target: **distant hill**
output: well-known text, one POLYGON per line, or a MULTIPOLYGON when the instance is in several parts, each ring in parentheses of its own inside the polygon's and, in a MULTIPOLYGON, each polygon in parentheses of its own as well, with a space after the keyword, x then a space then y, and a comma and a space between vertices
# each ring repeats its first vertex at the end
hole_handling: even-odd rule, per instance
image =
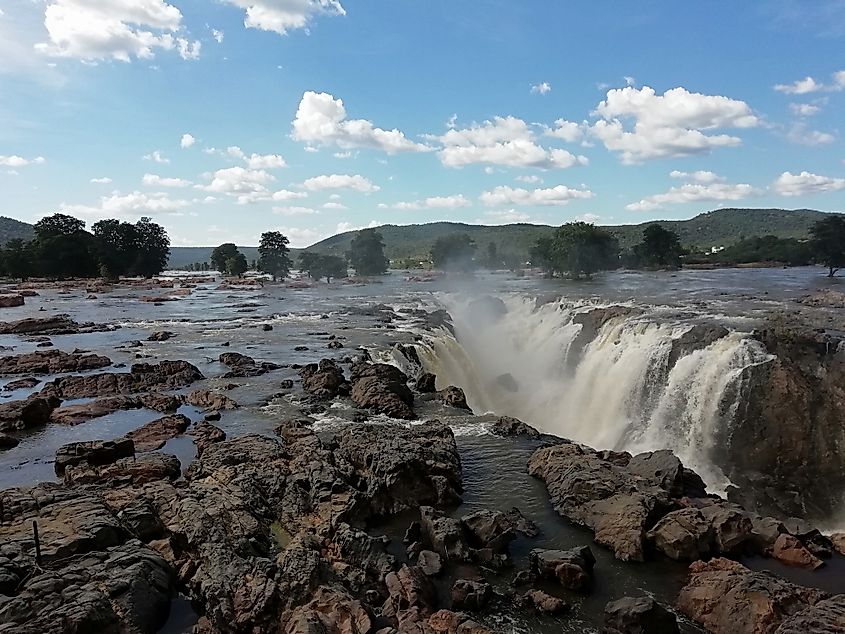
MULTIPOLYGON (((208 247, 172 247, 168 264, 168 268, 173 269, 181 269, 195 263, 209 262, 212 252, 215 247, 210 246, 208 247)), ((257 247, 237 247, 244 255, 249 263, 258 258, 257 247)))
POLYGON ((0 245, 4 245, 11 240, 17 239, 21 239, 26 241, 31 240, 34 236, 34 229, 33 225, 13 219, 8 217, 0 216, 0 245))
MULTIPOLYGON (((828 214, 819 211, 803 209, 795 210, 771 209, 720 209, 701 214, 689 220, 675 221, 654 221, 631 225, 607 226, 603 227, 616 236, 623 248, 629 248, 640 241, 644 227, 657 223, 676 232, 684 245, 697 250, 708 250, 714 246, 730 246, 745 237, 772 235, 783 238, 807 238, 811 225, 828 214)), ((426 257, 432 244, 439 237, 455 233, 468 233, 482 250, 490 242, 494 242, 501 253, 514 252, 525 257, 538 238, 553 231, 554 227, 543 225, 519 224, 488 226, 448 222, 436 222, 427 224, 402 226, 386 225, 378 228, 384 237, 386 254, 390 259, 426 257)), ((322 253, 342 254, 347 251, 356 232, 347 232, 336 235, 310 246, 307 250, 322 253)))

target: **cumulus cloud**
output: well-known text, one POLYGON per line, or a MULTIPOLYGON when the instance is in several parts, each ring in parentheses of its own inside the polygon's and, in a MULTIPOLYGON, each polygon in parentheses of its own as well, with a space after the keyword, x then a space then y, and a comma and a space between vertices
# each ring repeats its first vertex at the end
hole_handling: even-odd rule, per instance
POLYGON ((248 28, 253 28, 277 33, 281 35, 287 34, 291 30, 307 28, 315 16, 322 15, 345 16, 346 12, 339 0, 223 0, 227 3, 245 10, 244 25, 248 28))
POLYGON ((294 119, 292 137, 297 141, 322 145, 336 145, 344 149, 360 147, 379 149, 389 154, 404 152, 422 152, 431 150, 427 146, 410 141, 399 129, 385 130, 374 126, 372 122, 362 119, 347 119, 347 115, 342 99, 336 99, 330 94, 307 91, 303 95, 294 119))
POLYGON ((518 223, 526 223, 531 221, 531 216, 524 212, 519 211, 515 209, 502 210, 486 212, 484 218, 476 219, 477 224, 496 225, 518 223))
POLYGON ((549 93, 552 89, 550 82, 543 82, 531 86, 530 91, 533 94, 537 94, 544 95, 549 93))
POLYGON ((593 213, 586 213, 581 215, 576 216, 574 220, 591 224, 595 224, 603 218, 601 216, 593 213))
POLYGON ((730 128, 743 129, 759 126, 759 120, 745 102, 727 97, 692 93, 681 87, 671 89, 660 95, 647 86, 640 89, 630 86, 625 88, 610 90, 592 114, 600 118, 590 129, 592 134, 602 142, 608 150, 619 153, 623 163, 632 164, 655 158, 686 156, 707 153, 715 148, 741 145, 739 137, 711 131, 730 128), (630 129, 626 127, 632 121, 630 129))
POLYGON ((148 194, 136 191, 125 195, 116 192, 109 196, 102 196, 97 205, 70 205, 63 202, 60 206, 62 213, 94 219, 111 218, 122 218, 133 219, 143 215, 170 214, 178 213, 192 203, 187 200, 169 198, 169 194, 161 192, 148 194))
POLYGON ((214 29, 212 29, 212 36, 216 41, 218 44, 223 42, 224 38, 224 32, 220 30, 214 29))
POLYGON ((453 128, 440 137, 434 137, 444 145, 438 154, 442 164, 449 167, 460 167, 473 164, 485 164, 518 167, 531 167, 543 169, 567 168, 576 165, 584 165, 588 163, 587 157, 574 155, 565 150, 545 148, 536 143, 534 133, 525 121, 514 117, 496 117, 492 120, 464 129, 453 128))
POLYGON ((761 190, 755 188, 748 184, 735 184, 723 183, 724 179, 712 172, 702 171, 687 173, 674 171, 669 175, 675 178, 683 178, 691 181, 677 187, 672 187, 667 192, 647 197, 637 202, 626 205, 626 209, 630 211, 650 211, 663 208, 667 205, 709 201, 716 202, 740 200, 762 194, 761 190))
POLYGON ((126 0, 50 0, 45 11, 44 24, 50 41, 36 44, 36 50, 52 56, 76 58, 89 61, 114 59, 128 63, 132 58, 147 59, 153 58, 157 49, 169 51, 176 50, 183 59, 198 59, 201 43, 178 36, 182 31, 182 14, 179 9, 163 0, 144 0, 140 3, 126 0))
POLYGON ((820 106, 816 104, 800 103, 790 103, 789 106, 790 111, 796 116, 805 117, 813 116, 822 110, 820 106))
POLYGON ((315 215, 320 213, 319 210, 307 207, 299 206, 278 206, 273 208, 274 213, 286 216, 292 216, 315 215))
POLYGON ((804 122, 797 122, 791 126, 787 134, 787 139, 793 143, 810 146, 826 145, 834 142, 836 138, 833 134, 811 129, 804 122))
POLYGON ((334 174, 330 175, 322 175, 305 180, 302 184, 304 188, 314 191, 332 189, 350 189, 364 193, 373 193, 379 191, 380 187, 376 186, 368 179, 360 175, 347 175, 334 174))
POLYGON ((244 157, 248 167, 253 170, 260 169, 274 169, 286 167, 286 161, 279 155, 275 154, 261 155, 252 153, 249 157, 244 157))
POLYGON ((555 128, 547 128, 545 134, 550 137, 558 138, 571 143, 581 140, 583 136, 583 128, 580 124, 563 119, 559 119, 555 121, 555 128))
POLYGON ((169 164, 170 160, 163 155, 159 150, 156 150, 151 153, 142 157, 146 160, 161 164, 169 164))
POLYGON ((191 181, 179 178, 170 178, 148 173, 143 176, 142 181, 144 185, 152 187, 187 187, 192 185, 191 181))
POLYGON ((394 209, 403 210, 442 209, 453 209, 471 206, 470 200, 461 194, 448 196, 437 196, 411 202, 400 202, 393 205, 394 209))
POLYGON ((335 210, 341 211, 349 209, 341 203, 335 202, 327 202, 321 206, 328 210, 335 210))
POLYGON ((208 192, 225 194, 236 197, 238 204, 247 204, 271 199, 272 195, 266 186, 276 180, 274 177, 264 170, 253 170, 241 167, 232 167, 217 170, 213 174, 210 184, 198 187, 208 192))
POLYGON ((543 179, 538 176, 534 175, 520 175, 515 178, 516 181, 529 184, 538 184, 543 182, 543 179))
POLYGON ((44 157, 40 156, 30 159, 25 158, 17 155, 0 155, 0 166, 15 168, 28 166, 31 165, 38 165, 43 164, 47 161, 44 157))
POLYGON ((845 178, 838 178, 822 176, 806 171, 796 174, 787 171, 782 173, 774 183, 772 187, 774 191, 783 196, 791 197, 837 191, 845 190, 845 178))
POLYGON ((806 94, 818 92, 837 92, 845 90, 845 69, 832 74, 830 83, 819 82, 810 76, 797 80, 790 84, 778 84, 774 86, 774 90, 787 94, 806 94))
POLYGON ((591 191, 586 189, 574 189, 563 185, 550 188, 529 190, 521 188, 512 188, 508 186, 499 186, 490 191, 483 192, 479 198, 486 206, 499 206, 511 204, 522 206, 540 205, 545 206, 558 206, 565 205, 572 200, 593 198, 595 194, 591 191))
POLYGON ((108 177, 100 177, 98 178, 94 178, 90 179, 90 182, 94 184, 110 184, 112 183, 112 179, 108 177))
POLYGON ((338 223, 336 229, 337 233, 343 233, 353 231, 358 231, 362 229, 371 228, 375 228, 380 226, 382 224, 372 219, 368 224, 364 225, 357 225, 353 223, 349 222, 342 222, 338 223))
POLYGON ((181 149, 186 149, 191 147, 195 144, 196 140, 191 134, 187 133, 182 135, 180 142, 181 149))

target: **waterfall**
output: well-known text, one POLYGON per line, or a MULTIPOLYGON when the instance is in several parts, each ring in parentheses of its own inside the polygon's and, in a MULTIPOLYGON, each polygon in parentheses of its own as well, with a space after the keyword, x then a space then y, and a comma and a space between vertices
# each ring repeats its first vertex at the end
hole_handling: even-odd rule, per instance
POLYGON ((588 314, 598 306, 561 302, 543 304, 525 297, 505 297, 498 311, 479 311, 479 303, 464 297, 440 296, 452 319, 454 334, 443 328, 421 341, 418 350, 425 367, 436 375, 438 389, 452 384, 463 388, 474 412, 514 416, 544 431, 597 448, 637 452, 668 448, 674 451, 686 465, 697 471, 715 492, 730 484, 719 466, 720 443, 729 438, 731 422, 744 393, 745 369, 772 359, 761 344, 744 332, 729 332, 710 341, 682 340, 695 324, 662 311, 645 312, 628 307, 617 308, 593 326, 588 314))

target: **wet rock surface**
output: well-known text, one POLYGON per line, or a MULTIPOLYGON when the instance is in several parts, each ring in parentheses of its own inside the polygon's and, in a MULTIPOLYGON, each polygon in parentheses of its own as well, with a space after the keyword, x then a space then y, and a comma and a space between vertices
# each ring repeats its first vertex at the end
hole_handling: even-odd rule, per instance
POLYGON ((95 354, 66 353, 60 350, 48 350, 46 351, 38 351, 26 354, 0 357, 0 374, 25 374, 34 375, 53 374, 65 372, 79 372, 102 368, 111 365, 111 360, 107 357, 95 354))
POLYGON ((64 399, 74 399, 137 393, 149 391, 180 389, 204 378, 201 372, 193 365, 185 361, 162 361, 156 364, 142 363, 131 365, 130 372, 114 373, 105 373, 60 377, 46 384, 40 393, 64 399))
POLYGON ((680 631, 674 614, 659 604, 651 597, 625 597, 607 604, 605 611, 603 634, 676 634, 680 631))
POLYGON ((414 397, 408 385, 408 377, 400 370, 394 366, 386 364, 376 364, 364 362, 353 366, 351 372, 351 398, 357 406, 395 418, 413 420, 416 416, 413 407, 414 397))

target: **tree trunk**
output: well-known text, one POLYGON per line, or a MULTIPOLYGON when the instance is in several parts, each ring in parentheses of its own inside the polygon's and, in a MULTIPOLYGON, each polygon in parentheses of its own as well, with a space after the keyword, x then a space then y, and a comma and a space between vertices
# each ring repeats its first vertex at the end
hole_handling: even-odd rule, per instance
POLYGON ((829 272, 828 276, 829 278, 833 278, 835 274, 838 270, 838 267, 830 266, 829 268, 829 272))

